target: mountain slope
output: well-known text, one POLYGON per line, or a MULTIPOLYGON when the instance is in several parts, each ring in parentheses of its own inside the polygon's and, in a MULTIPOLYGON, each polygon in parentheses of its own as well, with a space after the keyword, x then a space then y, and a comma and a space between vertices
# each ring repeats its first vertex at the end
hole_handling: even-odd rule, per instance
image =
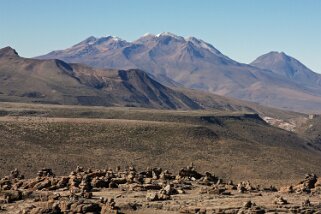
POLYGON ((83 63, 98 68, 119 68, 123 69, 136 68, 142 69, 150 74, 158 81, 169 86, 176 86, 180 84, 188 88, 196 89, 221 95, 245 100, 257 102, 264 105, 298 111, 321 111, 321 94, 319 89, 287 78, 275 72, 250 65, 239 63, 229 58, 220 52, 211 45, 201 40, 192 37, 186 38, 169 33, 164 33, 157 35, 148 34, 132 42, 128 42, 116 37, 107 37, 97 38, 91 37, 80 43, 72 47, 65 50, 55 51, 43 56, 37 57, 41 59, 60 59, 76 63, 83 63))
POLYGON ((198 109, 201 107, 185 95, 162 85, 149 77, 145 72, 135 69, 128 70, 94 69, 77 64, 69 64, 59 60, 40 60, 21 58, 12 48, 8 47, 0 50, 0 97, 1 101, 28 101, 46 103, 71 104, 118 106, 132 106, 158 108, 177 109, 198 109))

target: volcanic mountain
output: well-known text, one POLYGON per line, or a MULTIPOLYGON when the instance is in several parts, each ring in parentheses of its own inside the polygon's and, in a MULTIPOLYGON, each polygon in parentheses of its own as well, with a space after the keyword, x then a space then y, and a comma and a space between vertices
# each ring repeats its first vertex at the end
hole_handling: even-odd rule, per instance
POLYGON ((223 54, 210 44, 194 37, 185 38, 171 33, 162 33, 157 35, 147 34, 133 42, 129 42, 116 37, 109 36, 100 38, 91 37, 67 49, 58 51, 54 51, 46 55, 38 57, 40 59, 59 59, 73 63, 83 63, 98 68, 108 68, 127 69, 134 68, 143 70, 147 72, 154 78, 160 82, 168 86, 181 86, 213 93, 220 95, 257 102, 264 105, 298 111, 321 111, 321 93, 319 88, 309 85, 307 82, 303 83, 287 77, 274 70, 270 70, 268 65, 265 67, 254 64, 250 65, 240 63, 233 60, 223 54))
POLYGON ((283 52, 270 52, 259 57, 254 61, 250 64, 262 69, 267 69, 275 73, 284 77, 290 81, 293 81, 299 84, 309 88, 313 89, 317 88, 321 94, 321 75, 312 71, 299 61, 292 57, 287 55, 283 52))

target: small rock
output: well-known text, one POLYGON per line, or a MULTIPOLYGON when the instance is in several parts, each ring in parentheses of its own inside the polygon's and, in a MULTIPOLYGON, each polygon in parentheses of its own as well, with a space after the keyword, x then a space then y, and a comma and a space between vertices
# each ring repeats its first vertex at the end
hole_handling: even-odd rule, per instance
POLYGON ((307 199, 303 202, 302 203, 303 208, 304 207, 308 207, 311 206, 311 203, 309 199, 307 199))

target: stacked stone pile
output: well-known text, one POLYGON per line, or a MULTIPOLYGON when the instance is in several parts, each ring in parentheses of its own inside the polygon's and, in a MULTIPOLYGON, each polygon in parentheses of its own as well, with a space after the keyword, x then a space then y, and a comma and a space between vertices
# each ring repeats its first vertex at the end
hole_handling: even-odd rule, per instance
MULTIPOLYGON (((277 191, 275 187, 264 188, 252 185, 249 181, 240 182, 236 185, 231 181, 225 181, 209 172, 201 173, 197 172, 193 165, 180 169, 177 175, 173 174, 167 170, 159 168, 148 168, 143 171, 138 171, 133 167, 129 167, 123 170, 118 167, 114 170, 109 168, 101 170, 85 169, 79 166, 67 176, 56 176, 51 169, 47 168, 40 170, 35 178, 27 179, 16 169, 0 180, 0 210, 4 209, 2 205, 23 201, 27 201, 32 202, 30 206, 23 208, 20 213, 120 213, 120 211, 125 206, 116 204, 117 198, 122 196, 115 195, 109 198, 104 198, 98 197, 96 193, 101 191, 110 192, 117 189, 119 195, 119 192, 142 192, 147 196, 143 199, 148 206, 159 206, 162 201, 173 200, 178 197, 182 197, 187 193, 195 190, 201 197, 228 197, 234 194, 242 195, 247 194, 261 194, 265 192, 272 192, 277 191)), ((307 194, 305 193, 315 194, 320 193, 321 181, 315 174, 309 174, 297 185, 281 188, 279 192, 307 194)), ((263 207, 257 206, 253 201, 249 201, 241 207, 236 207, 233 212, 246 213, 263 213, 268 210, 263 207)), ((278 212, 281 208, 286 210, 291 208, 291 202, 280 196, 276 196, 273 202, 276 208, 270 212, 278 212)), ((311 203, 308 198, 302 202, 302 206, 296 208, 291 211, 299 212, 316 209, 316 204, 311 203)), ((184 213, 193 213, 196 209, 198 213, 206 212, 207 209, 188 206, 176 208, 184 213)), ((126 208, 135 210, 143 206, 142 203, 131 202, 126 205, 126 208)))

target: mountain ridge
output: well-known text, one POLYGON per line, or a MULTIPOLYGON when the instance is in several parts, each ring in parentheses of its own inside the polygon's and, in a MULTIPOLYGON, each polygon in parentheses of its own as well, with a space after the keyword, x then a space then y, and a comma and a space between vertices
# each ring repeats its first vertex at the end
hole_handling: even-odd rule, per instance
POLYGON ((175 87, 177 83, 187 88, 195 89, 220 95, 259 103, 263 105, 296 111, 307 112, 321 112, 321 87, 315 84, 311 85, 290 79, 267 68, 260 68, 252 64, 244 64, 231 59, 223 54, 212 45, 194 37, 184 37, 169 33, 162 33, 157 35, 149 34, 143 36, 132 42, 128 42, 116 37, 103 37, 95 40, 96 42, 100 40, 108 40, 104 45, 93 43, 89 45, 82 45, 85 43, 79 43, 69 49, 52 52, 47 55, 36 57, 40 59, 50 59, 57 58, 72 63, 82 63, 97 68, 111 68, 124 69, 137 68, 145 71, 158 81, 167 86, 175 87))
POLYGON ((130 106, 175 109, 197 109, 201 108, 198 104, 182 93, 174 90, 162 85, 148 76, 145 72, 137 69, 119 70, 94 69, 89 67, 78 64, 70 64, 58 59, 49 60, 29 59, 20 57, 14 49, 6 47, 0 50, 0 92, 1 101, 9 101, 13 100, 46 103, 69 104, 95 105, 116 106, 130 106))

